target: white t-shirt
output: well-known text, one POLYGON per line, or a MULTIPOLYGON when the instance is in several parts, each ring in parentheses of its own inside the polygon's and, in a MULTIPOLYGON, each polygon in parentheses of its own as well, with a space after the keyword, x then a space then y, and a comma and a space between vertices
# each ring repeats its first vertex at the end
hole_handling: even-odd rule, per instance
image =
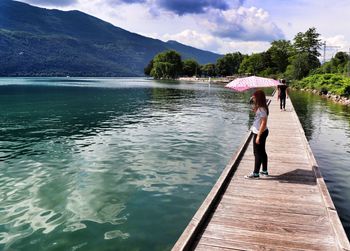
MULTIPOLYGON (((255 116, 253 124, 251 128, 251 130, 254 134, 258 134, 262 119, 262 118, 267 117, 267 112, 265 108, 259 107, 261 108, 258 108, 255 114, 255 116)), ((267 128, 266 126, 266 128, 265 131, 267 128)))

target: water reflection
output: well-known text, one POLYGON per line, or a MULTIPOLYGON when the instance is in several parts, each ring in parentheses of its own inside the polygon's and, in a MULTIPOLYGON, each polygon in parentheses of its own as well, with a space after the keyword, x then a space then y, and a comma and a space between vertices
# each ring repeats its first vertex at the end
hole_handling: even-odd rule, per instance
POLYGON ((313 120, 315 106, 313 105, 316 97, 312 95, 302 95, 305 93, 296 94, 298 95, 294 95, 293 91, 290 95, 292 99, 294 105, 299 118, 302 123, 305 133, 307 139, 310 140, 312 137, 312 132, 315 130, 313 120))

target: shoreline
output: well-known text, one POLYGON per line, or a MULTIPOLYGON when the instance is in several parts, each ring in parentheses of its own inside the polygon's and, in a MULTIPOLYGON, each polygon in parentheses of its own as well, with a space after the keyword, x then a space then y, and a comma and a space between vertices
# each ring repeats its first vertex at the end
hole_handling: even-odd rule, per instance
MULTIPOLYGON (((315 89, 299 89, 291 87, 290 88, 297 90, 303 91, 315 94, 332 101, 335 103, 342 104, 340 105, 350 106, 350 97, 346 97, 330 93, 325 94, 315 89)), ((182 81, 197 82, 204 82, 204 83, 208 82, 218 84, 226 84, 232 81, 234 78, 230 77, 214 78, 191 77, 181 77, 176 80, 182 81)))
POLYGON ((325 94, 315 89, 296 89, 294 90, 298 90, 315 94, 316 95, 318 95, 324 98, 332 101, 335 103, 342 104, 340 105, 350 106, 350 97, 346 97, 330 93, 325 94))
POLYGON ((206 78, 200 77, 182 77, 175 79, 181 81, 198 82, 206 82, 220 84, 227 84, 233 80, 235 78, 221 77, 222 78, 217 77, 213 78, 207 77, 206 78))

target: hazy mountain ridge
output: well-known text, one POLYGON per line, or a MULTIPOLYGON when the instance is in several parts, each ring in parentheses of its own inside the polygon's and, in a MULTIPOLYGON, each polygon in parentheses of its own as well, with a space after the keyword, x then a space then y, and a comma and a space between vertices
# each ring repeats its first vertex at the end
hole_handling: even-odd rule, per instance
POLYGON ((173 41, 166 42, 142 36, 125 30, 79 11, 63 11, 40 8, 19 2, 7 0, 0 0, 0 76, 62 76, 66 75, 77 76, 143 76, 143 69, 156 54, 167 49, 173 49, 177 51, 185 58, 193 58, 202 64, 216 61, 221 55, 201 50, 173 41))

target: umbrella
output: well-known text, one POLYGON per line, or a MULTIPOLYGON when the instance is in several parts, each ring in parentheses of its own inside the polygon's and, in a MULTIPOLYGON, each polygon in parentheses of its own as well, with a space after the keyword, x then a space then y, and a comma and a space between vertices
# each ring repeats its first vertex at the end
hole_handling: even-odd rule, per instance
POLYGON ((278 81, 270 78, 266 78, 254 76, 249 76, 251 77, 238 78, 232 81, 225 86, 226 87, 240 92, 243 91, 253 88, 259 88, 277 86, 280 84, 278 81))

